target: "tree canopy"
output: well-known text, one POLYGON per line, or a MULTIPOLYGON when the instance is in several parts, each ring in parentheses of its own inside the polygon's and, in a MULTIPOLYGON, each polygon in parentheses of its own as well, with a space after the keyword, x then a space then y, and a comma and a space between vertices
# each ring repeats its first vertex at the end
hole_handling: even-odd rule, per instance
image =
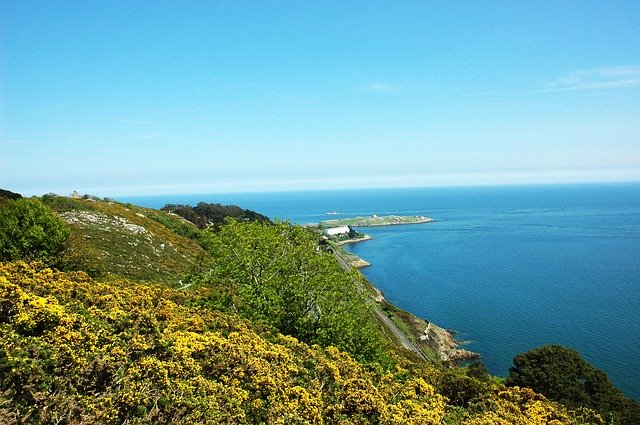
POLYGON ((211 289, 212 299, 217 308, 232 310, 249 319, 274 327, 284 334, 291 335, 306 342, 327 345, 331 344, 348 351, 361 360, 372 360, 381 356, 382 350, 380 337, 372 322, 364 291, 358 282, 358 273, 344 273, 331 254, 322 251, 319 246, 320 235, 309 230, 285 223, 272 223, 258 221, 244 222, 230 220, 218 231, 206 231, 203 239, 213 258, 213 265, 199 278, 211 289))
POLYGON ((0 189, 0 199, 3 198, 14 200, 17 199, 19 199, 23 196, 19 194, 8 190, 2 189, 0 189))
POLYGON ((613 418, 615 423, 623 424, 640 423, 640 405, 635 401, 625 398, 621 392, 613 386, 605 372, 595 368, 583 359, 575 350, 559 345, 547 345, 527 352, 516 355, 513 361, 514 365, 510 371, 505 383, 509 386, 529 387, 552 400, 557 401, 573 408, 582 406, 592 408, 600 412, 604 418, 613 418))
POLYGON ((62 251, 70 233, 68 227, 52 210, 37 199, 22 198, 0 204, 0 260, 9 261, 21 259, 26 260, 33 260, 38 259, 50 264, 56 261, 62 251))
POLYGON ((235 205, 223 205, 216 203, 199 202, 195 207, 189 205, 171 204, 165 205, 162 210, 174 213, 195 224, 198 228, 203 229, 211 225, 218 226, 222 225, 227 217, 234 218, 240 221, 269 221, 269 218, 252 210, 244 209, 235 205))

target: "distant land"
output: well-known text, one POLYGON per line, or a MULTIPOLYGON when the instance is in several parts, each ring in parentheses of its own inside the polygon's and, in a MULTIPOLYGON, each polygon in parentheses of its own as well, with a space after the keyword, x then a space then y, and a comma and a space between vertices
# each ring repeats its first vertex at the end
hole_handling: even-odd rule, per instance
MULTIPOLYGON (((371 240, 371 236, 357 231, 352 227, 377 227, 428 223, 436 220, 423 216, 403 216, 395 215, 379 216, 374 214, 368 217, 355 217, 322 221, 318 223, 305 226, 316 228, 323 232, 327 241, 333 244, 335 249, 346 263, 357 268, 368 267, 370 263, 356 255, 348 252, 338 247, 341 245, 371 240)), ((340 213, 334 212, 326 214, 337 215, 340 213)))
POLYGON ((423 216, 404 216, 392 215, 382 216, 372 215, 368 217, 355 217, 349 218, 328 220, 320 222, 317 226, 320 228, 326 228, 342 226, 365 227, 373 227, 397 225, 419 224, 432 222, 436 220, 423 216))

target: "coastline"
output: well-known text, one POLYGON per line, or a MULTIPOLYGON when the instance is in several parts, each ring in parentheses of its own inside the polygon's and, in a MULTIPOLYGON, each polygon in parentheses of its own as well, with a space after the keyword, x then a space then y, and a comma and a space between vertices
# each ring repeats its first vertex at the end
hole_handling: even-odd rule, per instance
POLYGON ((441 361, 458 365, 464 364, 481 358, 480 354, 463 348, 464 343, 455 339, 454 332, 441 327, 425 319, 420 318, 409 312, 400 308, 386 300, 382 292, 367 279, 368 284, 380 295, 374 299, 390 319, 394 322, 398 322, 404 333, 423 354, 428 359, 441 361), (433 352, 438 359, 433 359, 429 352, 433 352))
MULTIPOLYGON (((377 314, 387 316, 383 321, 388 328, 396 328, 391 330, 405 347, 427 359, 436 360, 430 353, 434 353, 437 360, 449 363, 461 364, 482 358, 478 353, 461 348, 465 343, 456 340, 452 331, 443 328, 425 319, 420 318, 409 312, 402 309, 386 300, 382 291, 373 284, 364 274, 360 273, 369 288, 373 301, 377 304, 376 310, 377 314), (402 333, 405 338, 399 338, 396 333, 402 333)), ((349 267, 361 268, 370 266, 369 262, 352 253, 345 251, 343 245, 361 242, 374 239, 370 235, 365 235, 361 238, 353 239, 333 243, 334 247, 334 254, 345 270, 349 267)))
POLYGON ((369 235, 365 234, 363 237, 359 238, 349 239, 336 242, 336 245, 342 246, 343 245, 352 244, 365 241, 372 240, 374 238, 369 235))

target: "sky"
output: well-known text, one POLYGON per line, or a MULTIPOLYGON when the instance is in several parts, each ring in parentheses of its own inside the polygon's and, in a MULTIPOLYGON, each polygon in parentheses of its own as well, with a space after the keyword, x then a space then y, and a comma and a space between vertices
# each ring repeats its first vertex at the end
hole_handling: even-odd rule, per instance
POLYGON ((353 188, 629 181, 640 181, 640 1, 599 1, 313 1, 95 2, 4 0, 0 4, 0 187, 27 195, 85 193, 101 196, 117 196, 353 188))

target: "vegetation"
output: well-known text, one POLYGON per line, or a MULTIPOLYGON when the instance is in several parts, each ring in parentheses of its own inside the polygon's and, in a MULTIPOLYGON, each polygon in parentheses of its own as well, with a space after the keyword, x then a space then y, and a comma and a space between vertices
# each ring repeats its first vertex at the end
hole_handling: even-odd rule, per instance
POLYGON ((76 199, 50 194, 41 199, 65 220, 71 232, 60 266, 66 270, 82 270, 95 277, 112 276, 121 276, 140 281, 150 281, 161 283, 177 284, 191 272, 205 252, 195 240, 186 237, 175 230, 189 226, 195 233, 200 231, 180 217, 164 212, 111 201, 101 201, 91 197, 76 199))
POLYGON ((212 258, 212 264, 202 276, 196 278, 196 282, 209 287, 211 303, 214 307, 235 312, 255 322, 267 325, 283 333, 310 343, 325 345, 334 345, 349 352, 360 360, 367 361, 383 359, 382 343, 371 319, 373 315, 366 303, 369 297, 357 282, 357 272, 344 273, 332 255, 319 250, 320 235, 303 228, 280 222, 272 223, 261 221, 241 222, 229 219, 219 231, 205 231, 204 240, 212 258))
POLYGON ((515 356, 514 364, 505 383, 510 386, 527 386, 551 399, 571 407, 587 406, 601 413, 602 417, 619 424, 640 424, 640 404, 630 399, 625 398, 621 392, 612 384, 604 372, 595 368, 589 364, 574 350, 558 345, 547 345, 515 356))
POLYGON ((3 198, 11 200, 19 199, 23 196, 19 194, 8 190, 2 189, 0 189, 0 200, 3 198))
POLYGON ((232 314, 194 306, 206 294, 169 289, 164 286, 138 284, 122 279, 103 282, 93 280, 82 272, 62 273, 32 264, 18 263, 0 264, 0 423, 127 423, 150 424, 188 423, 237 424, 253 423, 344 424, 439 424, 443 423, 496 424, 570 424, 603 423, 593 412, 568 410, 527 389, 483 386, 465 407, 448 404, 435 385, 441 382, 456 382, 447 378, 447 372, 428 365, 400 367, 390 370, 366 368, 347 354, 333 347, 310 346, 291 337, 262 330, 232 314))
MULTIPOLYGON (((39 200, 6 200, 0 208, 3 214, 25 201, 30 207, 11 213, 20 219, 0 228, 1 232, 16 226, 26 226, 7 240, 15 241, 30 234, 25 217, 38 216, 42 226, 69 226, 71 237, 55 251, 62 255, 57 267, 91 272, 97 279, 82 271, 58 271, 47 268, 51 261, 26 263, 19 260, 52 257, 23 250, 0 265, 0 423, 155 423, 442 424, 605 424, 638 424, 637 403, 623 397, 603 373, 591 367, 573 351, 555 345, 517 356, 507 382, 489 375, 481 362, 463 368, 442 362, 418 360, 389 345, 370 305, 377 294, 357 271, 343 271, 333 256, 321 248, 321 233, 285 223, 233 218, 202 230, 174 214, 88 197, 73 199, 48 195, 39 200)), ((395 308, 394 318, 409 325, 409 333, 419 334, 422 325, 395 308)), ((55 240, 57 232, 44 233, 55 240)))
POLYGON ((53 213, 51 209, 36 199, 19 198, 11 201, 0 203, 0 260, 7 261, 22 259, 29 260, 40 260, 48 264, 53 264, 57 262, 70 233, 68 228, 60 218, 53 213))
POLYGON ((224 223, 225 217, 234 218, 240 221, 260 221, 269 222, 268 217, 250 210, 243 209, 234 205, 227 206, 219 204, 200 202, 194 207, 187 205, 179 205, 169 204, 162 208, 162 210, 176 214, 196 225, 199 229, 204 229, 210 226, 220 226, 224 223))

